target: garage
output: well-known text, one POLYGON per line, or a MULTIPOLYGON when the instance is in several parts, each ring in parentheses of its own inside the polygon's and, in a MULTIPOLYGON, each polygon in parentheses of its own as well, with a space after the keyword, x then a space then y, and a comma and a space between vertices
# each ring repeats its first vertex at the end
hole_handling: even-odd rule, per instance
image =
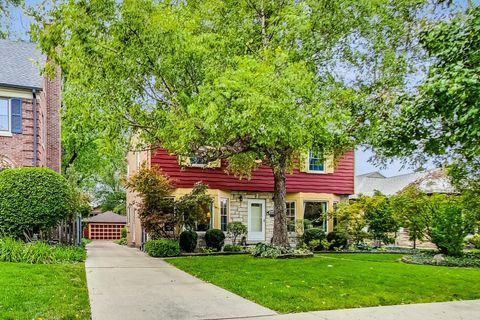
POLYGON ((83 220, 86 224, 84 231, 84 237, 89 239, 96 240, 117 240, 121 238, 121 230, 126 224, 126 217, 115 213, 110 211, 108 211, 83 220))

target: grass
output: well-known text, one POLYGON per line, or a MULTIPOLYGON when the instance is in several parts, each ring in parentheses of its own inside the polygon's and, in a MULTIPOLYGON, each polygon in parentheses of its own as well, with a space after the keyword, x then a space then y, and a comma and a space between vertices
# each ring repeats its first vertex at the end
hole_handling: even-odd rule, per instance
POLYGON ((480 299, 480 269, 456 268, 405 264, 398 261, 402 256, 398 254, 321 254, 309 259, 276 260, 255 258, 243 255, 231 256, 217 256, 187 257, 167 259, 168 262, 189 273, 269 308, 283 313, 387 305, 457 300, 480 299))
POLYGON ((64 320, 77 319, 90 319, 90 310, 86 285, 84 263, 66 264, 52 264, 0 263, 0 319, 60 319, 64 320))

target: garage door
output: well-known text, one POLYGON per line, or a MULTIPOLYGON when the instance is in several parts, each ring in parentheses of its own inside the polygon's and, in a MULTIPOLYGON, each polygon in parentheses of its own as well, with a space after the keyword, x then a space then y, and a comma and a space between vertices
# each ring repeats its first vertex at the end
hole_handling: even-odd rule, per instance
POLYGON ((121 238, 121 230, 124 225, 120 224, 92 224, 94 223, 90 224, 90 239, 95 240, 116 240, 121 238))

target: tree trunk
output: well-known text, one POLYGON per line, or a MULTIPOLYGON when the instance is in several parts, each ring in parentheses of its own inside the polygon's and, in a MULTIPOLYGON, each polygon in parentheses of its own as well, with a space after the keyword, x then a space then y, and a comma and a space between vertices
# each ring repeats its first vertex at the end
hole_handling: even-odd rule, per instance
POLYGON ((286 205, 285 199, 286 195, 286 163, 285 158, 281 159, 279 165, 273 166, 274 184, 274 227, 273 231, 272 244, 279 246, 287 247, 289 246, 287 228, 286 205))

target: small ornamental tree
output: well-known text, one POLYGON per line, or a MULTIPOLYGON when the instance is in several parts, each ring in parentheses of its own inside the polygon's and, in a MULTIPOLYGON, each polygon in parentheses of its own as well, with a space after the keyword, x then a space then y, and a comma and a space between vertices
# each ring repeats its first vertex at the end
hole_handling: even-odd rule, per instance
POLYGON ((230 222, 227 227, 227 234, 232 238, 232 242, 234 245, 237 244, 237 238, 240 236, 247 234, 247 228, 244 224, 239 221, 233 221, 235 222, 230 222))
POLYGON ((166 227, 175 225, 176 221, 174 213, 174 204, 169 194, 173 191, 173 187, 168 177, 163 174, 158 167, 153 167, 149 168, 143 164, 140 169, 131 176, 126 183, 126 187, 132 191, 137 193, 141 201, 135 204, 137 207, 140 220, 146 231, 153 238, 159 238, 163 236, 168 236, 166 232, 166 227))
POLYGON ((394 216, 392 207, 390 203, 390 199, 379 193, 375 193, 372 197, 364 197, 363 208, 366 221, 368 225, 368 231, 374 240, 381 241, 386 244, 394 242, 394 238, 391 237, 391 234, 397 231, 399 227, 397 222, 394 216))
POLYGON ((200 183, 196 183, 192 191, 179 199, 174 203, 175 209, 176 223, 180 226, 188 230, 195 230, 200 224, 208 228, 209 222, 209 218, 211 215, 210 208, 213 201, 213 198, 207 194, 207 185, 200 183))
POLYGON ((349 239, 355 244, 357 245, 364 241, 369 236, 366 231, 367 222, 364 216, 363 210, 363 206, 362 197, 356 201, 352 201, 349 203, 342 203, 338 204, 336 214, 338 223, 336 229, 346 234, 349 239))
POLYGON ((10 235, 16 238, 26 239, 31 238, 33 234, 48 230, 58 225, 60 221, 71 217, 74 212, 76 201, 74 192, 66 179, 59 174, 48 168, 17 168, 15 169, 5 169, 0 172, 0 233, 10 235))

